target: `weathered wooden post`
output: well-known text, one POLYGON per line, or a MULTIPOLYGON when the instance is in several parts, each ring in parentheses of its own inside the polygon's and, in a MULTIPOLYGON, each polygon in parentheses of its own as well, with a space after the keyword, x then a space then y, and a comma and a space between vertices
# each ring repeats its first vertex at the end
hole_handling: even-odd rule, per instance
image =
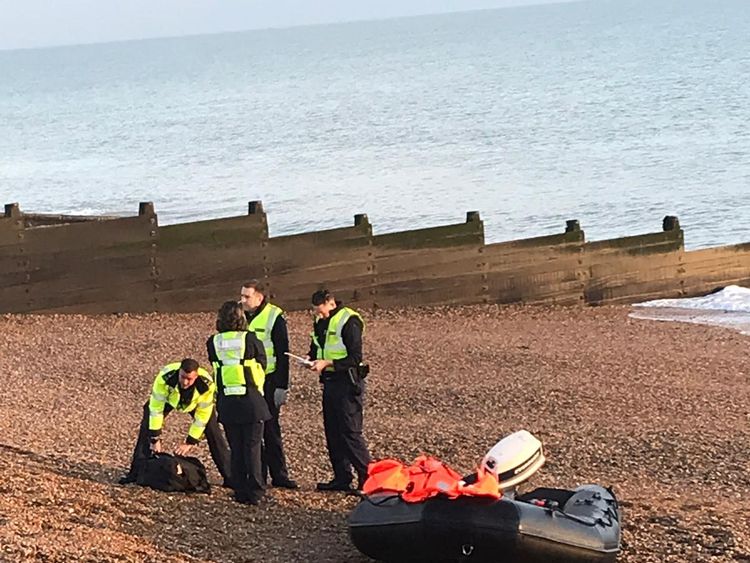
POLYGON ((138 216, 149 215, 155 215, 153 202, 139 202, 139 209, 138 216))
POLYGON ((677 216, 668 216, 670 215, 664 217, 663 222, 663 231, 669 231, 680 230, 680 225, 679 220, 677 216))
POLYGON ((248 215, 258 215, 264 212, 262 201, 258 200, 248 201, 248 215))
POLYGON ((376 287, 377 281, 376 276, 376 266, 373 246, 372 233, 372 227, 369 221, 368 214, 354 214, 354 226, 366 229, 368 237, 368 250, 367 254, 368 260, 366 270, 370 274, 369 281, 369 287, 365 287, 353 290, 352 301, 367 300, 368 298, 362 295, 366 295, 376 308, 375 303, 375 296, 377 293, 376 287))
POLYGON ((4 216, 7 218, 16 217, 20 217, 21 213, 20 208, 18 203, 10 203, 5 205, 5 211, 4 216))

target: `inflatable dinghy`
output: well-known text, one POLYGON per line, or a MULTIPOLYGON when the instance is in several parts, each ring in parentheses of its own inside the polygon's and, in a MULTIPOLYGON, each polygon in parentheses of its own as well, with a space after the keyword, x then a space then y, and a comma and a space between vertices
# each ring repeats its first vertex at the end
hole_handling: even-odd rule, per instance
POLYGON ((353 511, 349 519, 349 532, 354 545, 364 554, 376 560, 390 562, 437 562, 446 561, 512 563, 607 563, 615 561, 620 549, 620 514, 617 500, 611 490, 595 485, 585 485, 573 490, 538 488, 526 494, 515 494, 515 486, 527 479, 544 464, 544 454, 540 442, 525 430, 501 440, 484 458, 481 469, 494 471, 503 494, 498 498, 492 498, 460 495, 452 498, 439 494, 418 502, 404 500, 408 495, 385 490, 366 495, 353 511))

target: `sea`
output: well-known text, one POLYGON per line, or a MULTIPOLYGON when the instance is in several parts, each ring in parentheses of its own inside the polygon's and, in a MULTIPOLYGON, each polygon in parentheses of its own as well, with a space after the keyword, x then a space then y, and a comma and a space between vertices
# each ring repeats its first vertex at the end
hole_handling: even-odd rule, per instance
POLYGON ((0 203, 18 202, 25 212, 84 214, 135 215, 140 201, 153 201, 161 225, 246 214, 248 200, 262 200, 273 236, 352 225, 354 214, 367 213, 376 234, 465 221, 466 211, 480 211, 489 243, 562 232, 567 219, 579 219, 588 241, 659 231, 664 215, 677 215, 685 231, 688 250, 750 241, 750 3, 746 0, 594 0, 588 1, 350 23, 75 46, 0 51, 0 203))
POLYGON ((710 294, 698 297, 688 298, 660 299, 648 301, 634 305, 629 317, 646 320, 673 322, 680 322, 716 326, 734 330, 750 337, 750 288, 733 285, 729 285, 710 294))

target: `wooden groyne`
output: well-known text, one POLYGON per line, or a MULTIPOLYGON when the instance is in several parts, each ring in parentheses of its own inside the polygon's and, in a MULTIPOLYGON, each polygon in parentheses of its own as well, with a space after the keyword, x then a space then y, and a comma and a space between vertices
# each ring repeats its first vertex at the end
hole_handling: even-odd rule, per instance
POLYGON ((268 219, 261 202, 252 201, 245 215, 159 227, 153 203, 140 203, 138 214, 131 217, 87 216, 23 213, 18 204, 8 204, 0 221, 0 313, 47 312, 92 313, 213 311, 221 301, 236 297, 242 282, 252 278, 267 279, 274 301, 289 310, 307 308, 310 294, 323 285, 360 308, 487 303, 517 303, 602 304, 635 302, 653 298, 697 296, 729 284, 750 285, 750 243, 685 251, 683 232, 676 217, 666 216, 659 232, 589 242, 577 220, 569 220, 559 234, 485 245, 483 222, 478 212, 468 212, 464 222, 407 231, 375 235, 366 215, 355 215, 352 226, 276 237, 268 236, 268 219))

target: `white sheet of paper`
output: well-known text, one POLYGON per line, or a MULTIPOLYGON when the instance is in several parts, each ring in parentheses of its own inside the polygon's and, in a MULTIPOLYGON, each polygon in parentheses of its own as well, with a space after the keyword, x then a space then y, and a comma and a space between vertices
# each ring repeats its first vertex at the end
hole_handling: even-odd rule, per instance
POLYGON ((307 358, 295 355, 288 352, 284 353, 291 358, 296 360, 301 364, 309 367, 313 365, 315 363, 312 361, 307 359, 307 358))

